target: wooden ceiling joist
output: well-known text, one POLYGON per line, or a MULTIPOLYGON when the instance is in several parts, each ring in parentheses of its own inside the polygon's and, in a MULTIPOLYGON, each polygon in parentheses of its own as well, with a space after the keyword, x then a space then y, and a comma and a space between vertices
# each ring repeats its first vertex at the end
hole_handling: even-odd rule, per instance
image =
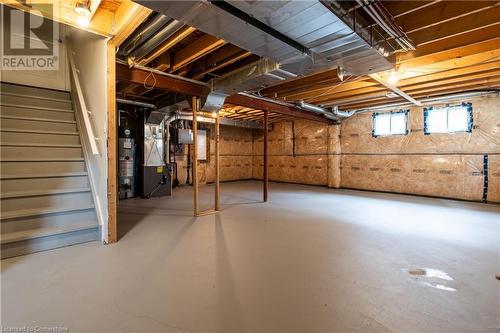
MULTIPOLYGON (((157 75, 151 79, 151 72, 142 69, 132 68, 116 63, 116 82, 122 82, 140 84, 155 82, 154 88, 167 91, 180 93, 195 96, 201 96, 203 85, 169 76, 157 75)), ((296 107, 285 105, 275 102, 238 94, 230 96, 226 98, 226 103, 236 105, 262 110, 268 110, 273 112, 295 117, 300 118, 323 122, 330 122, 329 120, 320 115, 302 110, 296 107)))
POLYGON ((274 97, 281 93, 284 93, 292 90, 303 89, 315 84, 327 82, 329 83, 334 82, 341 82, 337 75, 337 69, 333 69, 324 72, 304 77, 294 79, 290 80, 285 83, 266 88, 261 91, 261 94, 274 97))
POLYGON ((124 1, 118 8, 115 14, 116 26, 118 27, 112 40, 112 42, 117 48, 131 35, 134 30, 148 18, 152 11, 151 9, 142 6, 131 1, 124 1))
POLYGON ((440 2, 440 0, 436 0, 432 1, 384 1, 384 5, 395 18, 405 16, 411 14, 440 2))
POLYGON ((166 40, 161 44, 158 47, 145 57, 139 61, 139 64, 144 66, 148 64, 166 52, 173 47, 178 43, 189 36, 191 34, 197 30, 191 27, 184 27, 177 32, 171 37, 166 40))
POLYGON ((418 46, 440 41, 444 39, 450 38, 491 26, 500 29, 500 6, 496 5, 488 10, 484 10, 473 14, 464 16, 442 24, 430 26, 430 27, 420 30, 408 34, 409 38, 418 46))
POLYGON ((207 53, 216 50, 227 43, 223 40, 209 35, 205 35, 188 46, 183 48, 177 52, 172 55, 172 61, 171 65, 170 72, 174 72, 179 69, 193 62, 201 57, 207 53))
MULTIPOLYGON (((374 76, 348 77, 341 82, 335 69, 291 80, 259 90, 263 96, 294 102, 301 100, 320 105, 338 105, 342 108, 354 106, 365 106, 404 101, 400 96, 418 104, 418 98, 448 91, 496 87, 500 70, 500 1, 437 1, 383 1, 384 5, 413 42, 417 44, 416 50, 407 52, 397 52, 395 71, 378 73, 374 76), (387 84, 389 74, 395 74, 399 80, 394 84, 387 84), (399 95, 387 94, 392 91, 399 95)), ((223 75, 242 66, 248 61, 255 61, 258 57, 244 50, 189 27, 184 27, 182 31, 149 54, 140 64, 144 65, 155 59, 154 68, 198 80, 208 80, 212 76, 223 75)), ((191 95, 202 88, 191 86, 191 91, 170 82, 164 86, 158 85, 155 90, 146 91, 142 87, 144 82, 138 82, 135 88, 120 87, 125 95, 133 93, 136 98, 158 98, 169 92, 191 95)), ((228 97, 227 102, 242 105, 238 107, 227 106, 223 113, 234 119, 248 119, 259 116, 261 100, 241 100, 241 95, 228 97)), ((279 112, 276 117, 290 117, 279 112)))
POLYGON ((368 75, 373 79, 396 94, 402 97, 412 103, 419 106, 422 104, 416 100, 408 94, 397 87, 391 84, 379 75, 377 74, 368 75))
POLYGON ((444 1, 430 5, 412 13, 411 17, 407 17, 403 16, 396 18, 396 22, 407 34, 434 26, 439 25, 459 19, 462 17, 474 14, 488 9, 498 5, 500 1, 444 1))

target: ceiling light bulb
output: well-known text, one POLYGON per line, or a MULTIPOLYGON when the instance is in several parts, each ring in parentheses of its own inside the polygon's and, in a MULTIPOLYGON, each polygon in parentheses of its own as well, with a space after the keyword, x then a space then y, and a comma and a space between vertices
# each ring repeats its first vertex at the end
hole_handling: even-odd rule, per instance
POLYGON ((84 16, 80 15, 81 16, 78 16, 76 21, 79 26, 84 28, 89 26, 90 21, 88 16, 84 16))
POLYGON ((216 118, 217 116, 217 112, 212 112, 212 117, 216 118))
POLYGON ((393 74, 392 72, 388 78, 388 82, 393 85, 397 84, 399 80, 399 79, 396 73, 394 71, 393 74))
POLYGON ((84 16, 90 16, 91 13, 90 8, 90 1, 88 0, 79 0, 81 1, 77 1, 77 2, 74 9, 77 14, 84 16))

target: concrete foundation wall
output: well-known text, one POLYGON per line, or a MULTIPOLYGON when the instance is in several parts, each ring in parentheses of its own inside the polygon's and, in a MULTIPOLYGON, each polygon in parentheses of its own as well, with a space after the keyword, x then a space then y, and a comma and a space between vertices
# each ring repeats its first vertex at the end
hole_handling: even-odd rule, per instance
MULTIPOLYGON (((423 135, 423 107, 411 107, 409 112, 408 135, 372 137, 372 112, 360 113, 343 122, 341 126, 330 125, 304 120, 287 121, 274 124, 269 134, 269 179, 275 181, 358 189, 393 192, 481 201, 485 184, 484 163, 484 155, 488 155, 488 182, 487 201, 500 202, 500 97, 492 96, 473 98, 466 101, 472 103, 474 126, 472 133, 461 132, 457 133, 423 135)), ((253 142, 253 179, 262 179, 263 160, 262 156, 263 140, 261 131, 255 131, 253 142)), ((446 102, 453 105, 464 101, 446 102)), ((434 104, 435 108, 445 104, 434 104)))

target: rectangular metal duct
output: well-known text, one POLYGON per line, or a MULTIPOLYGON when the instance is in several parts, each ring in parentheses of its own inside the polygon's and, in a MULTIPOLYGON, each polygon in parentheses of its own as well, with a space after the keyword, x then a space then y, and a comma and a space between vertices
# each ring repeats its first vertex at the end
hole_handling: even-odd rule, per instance
POLYGON ((393 64, 375 47, 371 45, 361 37, 362 31, 355 32, 328 8, 319 1, 315 0, 300 1, 294 0, 284 1, 254 0, 250 1, 231 0, 227 1, 140 1, 146 6, 165 15, 240 47, 264 58, 263 63, 252 64, 260 75, 247 73, 249 83, 244 83, 244 73, 249 67, 210 82, 207 98, 209 102, 207 110, 212 110, 223 103, 223 97, 230 91, 256 90, 290 77, 281 75, 278 71, 295 75, 304 75, 341 66, 354 75, 365 75, 393 68, 393 64), (215 94, 211 104, 209 94, 215 94))

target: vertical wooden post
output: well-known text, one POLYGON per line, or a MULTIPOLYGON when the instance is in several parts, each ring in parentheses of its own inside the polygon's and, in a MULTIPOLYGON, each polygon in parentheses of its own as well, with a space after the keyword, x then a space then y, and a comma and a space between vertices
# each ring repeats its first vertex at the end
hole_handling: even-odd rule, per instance
POLYGON ((264 161, 263 178, 263 201, 266 202, 268 201, 268 120, 269 122, 268 115, 268 110, 264 110, 263 128, 264 134, 264 138, 263 157, 264 161))
POLYGON ((117 193, 118 189, 117 184, 117 119, 116 96, 116 65, 115 61, 116 47, 111 40, 107 45, 107 106, 108 110, 107 119, 107 167, 108 171, 107 184, 107 196, 108 202, 107 206, 108 210, 107 231, 106 239, 108 244, 114 243, 118 241, 117 220, 117 193))
POLYGON ((219 183, 220 179, 219 156, 220 131, 219 126, 219 114, 217 111, 215 118, 215 200, 214 207, 215 211, 219 211, 220 206, 219 201, 220 185, 219 183))
POLYGON ((192 97, 193 123, 192 121, 193 127, 193 146, 192 153, 193 151, 192 162, 193 181, 194 205, 194 216, 198 216, 198 200, 199 196, 198 179, 197 165, 198 165, 197 161, 198 151, 198 137, 197 118, 199 103, 198 105, 199 99, 196 97, 192 97))

